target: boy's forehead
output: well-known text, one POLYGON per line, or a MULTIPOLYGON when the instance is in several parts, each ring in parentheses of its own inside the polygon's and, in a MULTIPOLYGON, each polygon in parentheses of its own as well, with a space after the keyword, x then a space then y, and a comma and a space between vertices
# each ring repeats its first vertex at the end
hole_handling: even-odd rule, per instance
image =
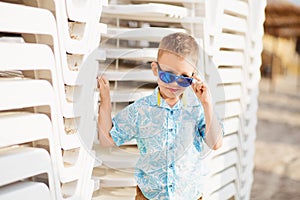
POLYGON ((169 50, 160 49, 161 53, 159 55, 158 60, 160 60, 160 58, 164 57, 166 61, 170 60, 171 61, 175 59, 177 61, 185 62, 189 65, 191 65, 195 67, 196 66, 194 62, 191 61, 190 56, 191 55, 182 55, 176 52, 169 50))
POLYGON ((195 65, 187 58, 183 56, 181 56, 175 53, 167 52, 165 52, 161 54, 161 55, 158 59, 158 61, 162 61, 163 63, 163 64, 167 65, 174 66, 175 63, 180 63, 182 65, 186 66, 188 68, 195 68, 195 65))

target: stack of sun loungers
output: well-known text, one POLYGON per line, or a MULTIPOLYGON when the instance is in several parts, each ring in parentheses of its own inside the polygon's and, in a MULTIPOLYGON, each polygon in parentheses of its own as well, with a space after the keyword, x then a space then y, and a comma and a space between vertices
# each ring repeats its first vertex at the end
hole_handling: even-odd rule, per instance
POLYGON ((156 78, 152 73, 150 63, 156 60, 159 41, 166 35, 176 32, 184 32, 195 36, 201 50, 199 56, 200 61, 196 67, 200 75, 210 87, 216 112, 223 123, 225 133, 222 147, 215 151, 207 151, 204 158, 210 170, 205 179, 207 183, 203 199, 216 200, 232 199, 249 200, 253 178, 254 141, 256 136, 258 83, 260 79, 260 72, 265 1, 257 0, 133 0, 6 0, 0 3, 0 170, 0 199, 52 199, 134 200, 136 184, 133 174, 135 165, 139 155, 136 141, 130 141, 119 147, 103 148, 99 143, 97 136, 97 118, 98 106, 100 102, 96 79, 97 75, 105 75, 110 81, 113 111, 112 116, 129 104, 142 97, 151 94, 156 86, 156 78))

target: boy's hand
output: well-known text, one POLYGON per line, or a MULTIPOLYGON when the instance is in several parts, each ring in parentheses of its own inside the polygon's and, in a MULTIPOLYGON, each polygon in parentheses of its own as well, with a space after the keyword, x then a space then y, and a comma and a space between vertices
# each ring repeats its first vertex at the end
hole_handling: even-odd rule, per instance
POLYGON ((101 102, 103 103, 107 102, 110 103, 110 88, 109 81, 103 76, 97 78, 98 80, 100 94, 101 102))
POLYGON ((192 85, 192 87, 196 95, 200 100, 202 104, 207 104, 207 103, 211 104, 212 102, 211 94, 209 89, 207 85, 197 76, 196 75, 192 77, 196 80, 192 85))
POLYGON ((193 76, 193 78, 197 81, 193 82, 192 87, 196 95, 200 100, 203 106, 205 118, 206 128, 205 132, 206 138, 206 142, 211 149, 216 150, 221 147, 223 139, 223 131, 222 127, 213 110, 212 99, 210 91, 206 83, 205 83, 197 76, 193 76))
POLYGON ((106 147, 110 146, 114 146, 114 142, 109 132, 111 132, 110 131, 112 127, 112 122, 111 115, 112 109, 110 99, 110 88, 109 81, 104 77, 102 76, 97 78, 98 79, 100 95, 101 101, 99 109, 98 122, 98 137, 101 145, 106 147))

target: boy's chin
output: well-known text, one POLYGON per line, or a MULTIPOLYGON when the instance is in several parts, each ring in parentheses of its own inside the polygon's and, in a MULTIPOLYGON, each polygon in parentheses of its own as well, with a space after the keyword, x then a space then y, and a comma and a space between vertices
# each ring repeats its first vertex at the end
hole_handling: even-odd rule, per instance
POLYGON ((167 96, 169 98, 175 98, 180 97, 183 93, 184 91, 181 90, 175 91, 167 89, 166 90, 164 93, 166 97, 167 96))
POLYGON ((181 92, 174 92, 172 93, 173 97, 180 97, 183 93, 183 91, 179 91, 181 92))

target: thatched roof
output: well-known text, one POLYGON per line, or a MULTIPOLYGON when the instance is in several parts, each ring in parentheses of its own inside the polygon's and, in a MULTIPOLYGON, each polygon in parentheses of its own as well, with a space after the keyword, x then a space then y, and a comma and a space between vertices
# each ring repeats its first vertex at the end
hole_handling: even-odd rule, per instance
POLYGON ((271 34, 271 35, 279 37, 300 37, 300 6, 296 4, 290 2, 286 0, 268 0, 267 6, 265 11, 266 17, 266 19, 264 25, 265 29, 265 33, 271 34))

